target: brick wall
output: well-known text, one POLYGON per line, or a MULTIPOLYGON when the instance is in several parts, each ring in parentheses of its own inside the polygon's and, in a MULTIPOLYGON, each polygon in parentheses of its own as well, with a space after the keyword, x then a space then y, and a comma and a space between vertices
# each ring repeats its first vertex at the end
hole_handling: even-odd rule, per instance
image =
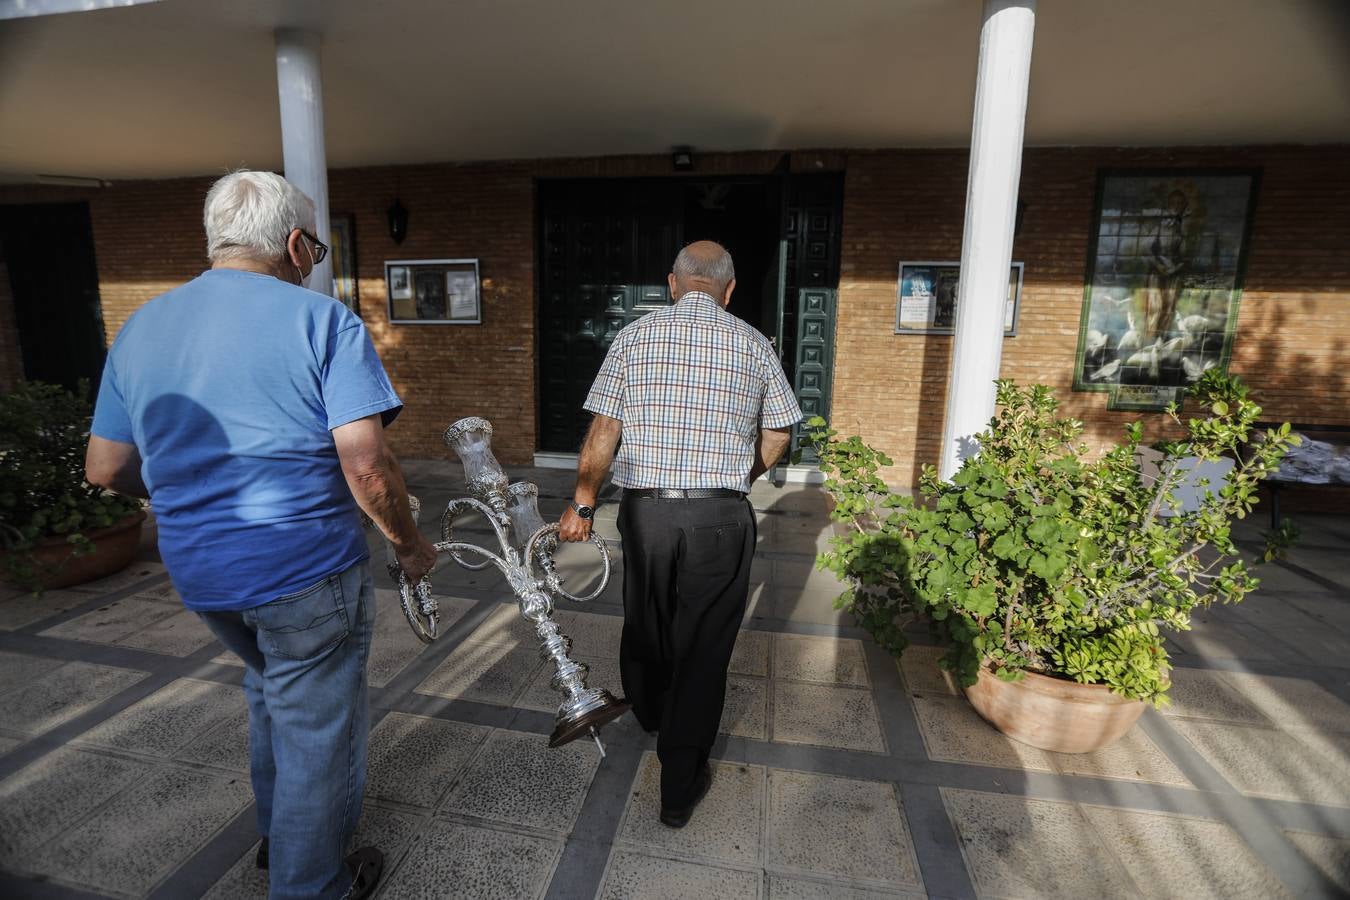
MULTIPOLYGON (((439 434, 454 418, 480 414, 495 422, 498 454, 510 466, 528 462, 537 443, 537 358, 535 334, 535 179, 670 175, 668 156, 645 156, 339 170, 330 175, 330 209, 355 217, 359 308, 407 408, 389 434, 401 455, 429 458, 445 455, 439 434), (479 326, 390 326, 385 309, 384 259, 474 257, 480 259, 484 323, 479 326), (400 247, 388 238, 385 213, 396 192, 410 211, 409 234, 400 247)), ((1250 381, 1270 416, 1310 422, 1350 422, 1350 388, 1341 372, 1350 332, 1350 176, 1345 173, 1346 147, 1176 150, 1032 149, 1025 154, 1021 195, 1028 205, 1013 255, 1026 263, 1019 336, 1004 342, 1003 375, 1062 387, 1066 410, 1085 420, 1091 441, 1112 440, 1123 423, 1144 414, 1107 413, 1104 394, 1070 394, 1097 168, 1140 166, 1263 166, 1232 368, 1250 381)), ((888 478, 909 483, 920 464, 936 461, 944 411, 951 337, 893 335, 897 264, 902 259, 959 259, 967 160, 961 151, 793 152, 793 170, 844 170, 846 177, 833 418, 838 427, 860 433, 897 460, 888 478)), ((90 202, 106 328, 110 340, 138 305, 205 268, 200 206, 211 179, 119 183, 97 191, 1 189, 0 202, 86 199, 90 202)), ((697 175, 768 174, 780 160, 778 152, 700 155, 697 175)), ((4 302, 0 295, 0 352, 4 351, 4 302)))
MULTIPOLYGON (((1064 411, 1085 421, 1087 440, 1098 445, 1118 438, 1122 424, 1142 418, 1152 428, 1161 429, 1163 415, 1106 411, 1106 394, 1070 392, 1099 167, 1262 167, 1231 369, 1249 382, 1268 416, 1299 422, 1350 424, 1350 387, 1344 370, 1350 351, 1350 184, 1346 148, 1261 147, 1205 149, 1032 149, 1025 152, 1020 194, 1027 205, 1012 257, 1026 263, 1018 337, 1004 339, 1002 376, 1057 387, 1064 411)), ((840 303, 832 416, 836 427, 861 434, 896 460, 887 479, 909 483, 923 464, 936 463, 941 439, 952 336, 893 335, 898 261, 905 259, 959 259, 968 156, 963 152, 897 151, 849 154, 847 166, 840 303)))

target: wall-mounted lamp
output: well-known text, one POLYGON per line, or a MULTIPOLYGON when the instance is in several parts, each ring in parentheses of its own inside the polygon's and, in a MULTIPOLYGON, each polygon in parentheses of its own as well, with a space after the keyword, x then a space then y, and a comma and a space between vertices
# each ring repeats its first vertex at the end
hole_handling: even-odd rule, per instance
POLYGON ((694 167, 694 158, 692 148, 687 146, 681 146, 673 149, 672 154, 672 164, 675 171, 691 171, 694 167))
POLYGON ((397 244, 401 244, 406 237, 407 233, 409 213, 397 197, 387 211, 389 233, 393 241, 397 244))

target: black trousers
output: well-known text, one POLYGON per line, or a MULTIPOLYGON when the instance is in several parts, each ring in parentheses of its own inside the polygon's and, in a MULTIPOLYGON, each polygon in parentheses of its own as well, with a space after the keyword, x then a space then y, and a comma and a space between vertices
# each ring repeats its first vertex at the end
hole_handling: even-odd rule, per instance
POLYGON ((751 564, 756 541, 756 519, 749 501, 741 498, 678 500, 635 498, 626 495, 621 502, 617 523, 623 542, 625 620, 621 638, 620 659, 623 687, 641 725, 648 731, 659 729, 658 754, 662 765, 661 790, 663 807, 683 807, 692 800, 698 772, 707 761, 718 730, 725 697, 727 669, 746 606, 751 564))

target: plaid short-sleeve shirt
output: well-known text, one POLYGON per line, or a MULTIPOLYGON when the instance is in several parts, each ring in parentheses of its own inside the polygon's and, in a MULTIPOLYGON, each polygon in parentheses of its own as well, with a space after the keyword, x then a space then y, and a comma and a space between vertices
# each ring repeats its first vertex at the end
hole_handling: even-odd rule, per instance
POLYGON ((779 361, 767 339, 759 331, 725 310, 710 294, 691 291, 670 307, 649 314, 623 329, 615 339, 585 401, 584 409, 622 421, 622 438, 613 469, 614 483, 623 488, 722 488, 747 492, 760 428, 784 428, 800 421, 803 416, 779 361))

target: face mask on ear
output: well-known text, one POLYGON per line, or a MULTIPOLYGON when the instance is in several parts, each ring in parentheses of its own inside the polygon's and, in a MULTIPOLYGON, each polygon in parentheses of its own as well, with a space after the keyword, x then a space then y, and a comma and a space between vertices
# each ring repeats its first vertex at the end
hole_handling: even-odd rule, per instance
POLYGON ((298 267, 297 271, 302 273, 299 282, 300 287, 308 288, 310 279, 316 265, 313 254, 308 242, 302 237, 301 242, 305 247, 310 258, 311 262, 311 269, 309 273, 304 275, 298 267))

